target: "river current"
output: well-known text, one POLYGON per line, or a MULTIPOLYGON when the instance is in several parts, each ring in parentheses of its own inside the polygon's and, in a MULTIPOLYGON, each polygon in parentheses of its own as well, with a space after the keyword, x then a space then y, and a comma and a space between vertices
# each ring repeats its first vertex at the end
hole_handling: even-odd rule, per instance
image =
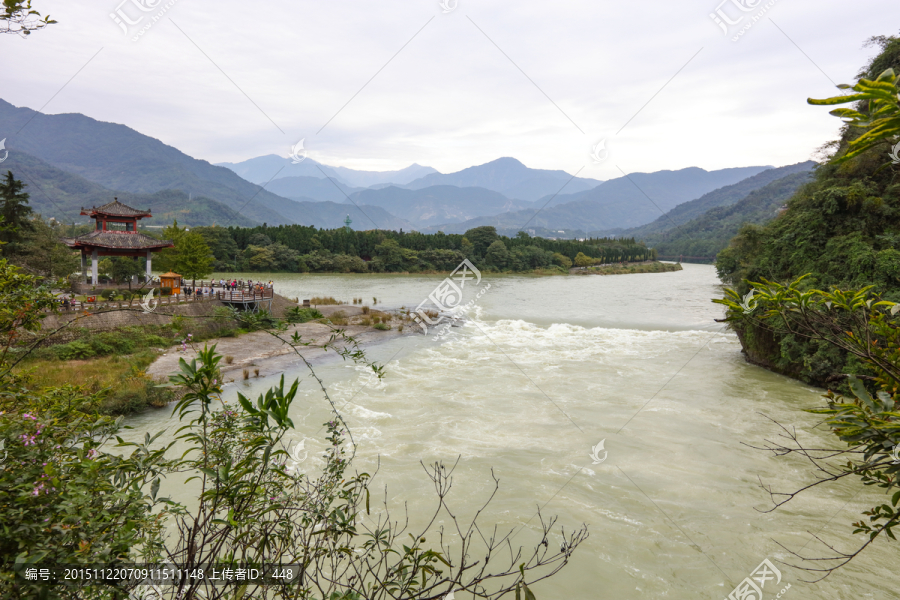
MULTIPOLYGON (((767 557, 781 572, 781 584, 767 581, 763 597, 791 599, 885 599, 897 597, 896 544, 880 540, 848 566, 815 585, 800 580, 816 578, 780 562, 800 562, 780 545, 812 557, 826 553, 812 533, 846 551, 865 541, 849 534, 862 509, 887 500, 855 481, 813 489, 775 512, 761 482, 780 492, 791 492, 816 479, 809 465, 796 457, 780 457, 752 448, 780 435, 774 420, 794 429, 810 447, 837 447, 837 441, 808 409, 821 405, 819 390, 746 363, 735 335, 717 322, 724 310, 709 300, 722 294, 712 266, 686 264, 681 272, 611 276, 532 277, 485 275, 480 284, 466 286, 466 300, 485 290, 468 312, 468 321, 443 336, 406 336, 366 348, 370 358, 388 366, 381 382, 362 368, 336 359, 316 366, 358 442, 356 469, 370 471, 381 461, 373 487, 398 512, 406 501, 412 522, 419 522, 435 508, 435 492, 420 463, 458 463, 448 501, 464 519, 473 515, 492 491, 491 471, 500 479, 500 490, 479 522, 506 531, 525 526, 513 541, 526 547, 536 539, 538 506, 568 531, 588 523, 590 535, 561 574, 534 586, 538 599, 723 599, 767 557)), ((243 278, 275 280, 277 292, 290 297, 378 298, 378 308, 416 308, 442 280, 443 276, 243 274, 243 278)), ((292 416, 310 457, 300 467, 313 471, 325 446, 321 424, 328 419, 328 407, 300 364, 285 374, 304 381, 292 416)), ((130 439, 177 426, 169 409, 158 409, 128 419, 130 439)), ((228 385, 225 399, 234 399, 238 390, 254 397, 278 380, 275 376, 228 385)))

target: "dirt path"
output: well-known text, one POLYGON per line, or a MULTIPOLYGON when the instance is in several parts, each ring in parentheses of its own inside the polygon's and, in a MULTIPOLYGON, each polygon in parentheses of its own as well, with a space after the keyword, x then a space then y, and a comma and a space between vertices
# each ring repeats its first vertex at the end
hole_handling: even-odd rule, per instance
MULTIPOLYGON (((243 370, 248 368, 250 377, 256 377, 256 368, 260 377, 280 372, 301 360, 290 346, 265 331, 258 331, 234 337, 218 338, 194 345, 202 350, 204 344, 216 345, 217 352, 226 357, 218 364, 226 382, 243 379, 243 370), (228 357, 232 357, 232 363, 228 363, 228 357)), ((283 339, 290 339, 296 331, 301 337, 303 342, 313 342, 310 346, 302 347, 301 351, 306 359, 312 361, 326 355, 329 351, 322 350, 322 346, 330 341, 333 327, 317 322, 289 325, 286 332, 278 333, 283 339)), ((167 349, 147 370, 147 374, 155 379, 166 380, 169 375, 178 370, 178 365, 181 358, 189 361, 197 356, 197 352, 189 346, 186 351, 182 351, 180 345, 167 349)), ((355 338, 360 346, 382 342, 415 332, 407 326, 401 334, 393 324, 391 330, 381 331, 368 326, 356 325, 340 326, 347 335, 355 338)), ((339 310, 350 317, 361 314, 360 308, 353 306, 327 306, 318 309, 327 316, 339 310)))

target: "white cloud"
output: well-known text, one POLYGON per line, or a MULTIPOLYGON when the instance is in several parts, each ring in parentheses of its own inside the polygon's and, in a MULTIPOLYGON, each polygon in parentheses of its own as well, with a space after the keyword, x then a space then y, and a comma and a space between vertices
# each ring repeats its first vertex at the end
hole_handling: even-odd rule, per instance
MULTIPOLYGON (((846 1, 781 0, 735 44, 709 19, 716 1, 600 3, 579 0, 555 4, 526 0, 513 3, 460 0, 455 11, 442 15, 438 1, 327 2, 272 0, 258 6, 232 0, 179 0, 136 43, 127 39, 109 16, 122 0, 44 0, 34 6, 60 22, 23 40, 6 35, 0 42, 4 76, 3 99, 38 110, 47 100, 46 113, 80 112, 100 120, 122 123, 210 162, 238 161, 264 154, 284 154, 304 136, 310 156, 325 163, 367 169, 395 169, 417 162, 449 172, 504 156, 515 156, 531 167, 560 169, 602 179, 620 175, 616 165, 629 172, 700 166, 708 169, 757 164, 786 164, 807 159, 815 148, 835 135, 839 122, 822 108, 806 105, 807 96, 825 97, 837 92, 829 81, 848 82, 873 52, 861 45, 871 35, 897 33, 884 24, 897 23, 900 9, 892 0, 871 0, 864 10, 849 10, 846 1), (595 166, 588 157, 589 147, 603 137, 609 139, 610 161, 595 166), (56 96, 57 91, 102 47, 101 53, 56 96), (343 110, 338 110, 381 70, 343 110), (388 63, 424 24, 424 29, 388 63)), ((128 0, 121 10, 141 15, 128 0)))

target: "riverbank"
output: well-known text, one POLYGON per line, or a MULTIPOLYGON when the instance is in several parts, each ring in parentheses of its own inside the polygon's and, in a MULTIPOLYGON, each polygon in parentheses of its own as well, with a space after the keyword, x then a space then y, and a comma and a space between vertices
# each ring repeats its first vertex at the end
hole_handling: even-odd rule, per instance
MULTIPOLYGON (((216 345, 218 353, 225 357, 219 366, 226 383, 279 373, 301 361, 294 348, 266 331, 255 331, 232 337, 213 338, 185 349, 179 346, 171 348, 160 355, 146 370, 147 376, 159 381, 167 380, 168 375, 178 370, 179 360, 183 358, 188 361, 197 357, 197 351, 205 345, 216 345)), ((277 334, 284 340, 290 340, 296 332, 307 345, 298 349, 308 361, 319 360, 330 352, 322 347, 331 343, 335 329, 342 329, 346 336, 353 338, 360 347, 416 333, 418 329, 409 327, 407 318, 403 315, 378 311, 363 312, 365 307, 350 305, 319 305, 318 309, 326 319, 289 325, 286 330, 277 334), (391 329, 380 330, 374 326, 380 323, 391 329)), ((348 346, 348 342, 336 341, 331 345, 339 349, 348 346)))
POLYGON ((603 265, 588 267, 577 267, 570 270, 570 274, 577 275, 613 275, 643 273, 659 273, 680 271, 683 270, 681 263, 641 262, 643 263, 628 263, 609 265, 603 265))

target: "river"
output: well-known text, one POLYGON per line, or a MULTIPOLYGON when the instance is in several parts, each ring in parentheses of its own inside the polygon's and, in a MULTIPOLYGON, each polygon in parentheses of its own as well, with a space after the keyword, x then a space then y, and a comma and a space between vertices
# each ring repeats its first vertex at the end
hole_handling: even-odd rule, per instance
MULTIPOLYGON (((836 439, 805 409, 820 405, 820 391, 744 362, 736 336, 714 321, 724 310, 709 300, 722 294, 712 266, 686 264, 681 272, 611 276, 532 277, 485 275, 479 286, 486 289, 469 312, 469 321, 444 337, 410 335, 368 348, 370 358, 387 364, 387 376, 380 382, 362 368, 335 360, 318 366, 358 443, 357 469, 371 470, 380 456, 381 467, 372 490, 383 490, 395 510, 406 500, 414 522, 434 507, 434 491, 419 462, 459 462, 448 501, 465 517, 481 505, 491 490, 491 469, 500 479, 500 491, 480 522, 509 530, 528 524, 514 542, 526 544, 534 539, 537 505, 569 530, 587 522, 591 534, 561 574, 534 587, 538 599, 723 599, 767 557, 782 571, 782 584, 767 583, 764 598, 773 598, 790 582, 787 600, 896 598, 895 548, 881 540, 849 565, 816 585, 801 582, 813 577, 776 561, 793 559, 780 545, 820 557, 823 550, 810 531, 846 550, 862 544, 862 537, 850 538, 851 525, 863 508, 886 500, 855 481, 810 491, 774 513, 759 512, 772 505, 759 480, 779 491, 792 491, 815 480, 809 465, 794 457, 779 457, 751 448, 779 435, 773 419, 795 429, 813 447, 835 447, 836 439), (603 439, 605 448, 597 465, 590 452, 603 439)), ((347 300, 356 296, 385 308, 416 307, 442 281, 442 276, 243 274, 244 278, 274 280, 279 294, 296 297, 331 296, 347 300)), ((311 456, 302 466, 312 470, 329 410, 300 366, 286 375, 305 378, 293 418, 311 456)), ((175 425, 167 408, 129 418, 133 439, 175 425)), ((228 386, 226 396, 258 394, 278 379, 274 376, 228 386)), ((474 282, 469 282, 466 299, 474 298, 474 282)))

